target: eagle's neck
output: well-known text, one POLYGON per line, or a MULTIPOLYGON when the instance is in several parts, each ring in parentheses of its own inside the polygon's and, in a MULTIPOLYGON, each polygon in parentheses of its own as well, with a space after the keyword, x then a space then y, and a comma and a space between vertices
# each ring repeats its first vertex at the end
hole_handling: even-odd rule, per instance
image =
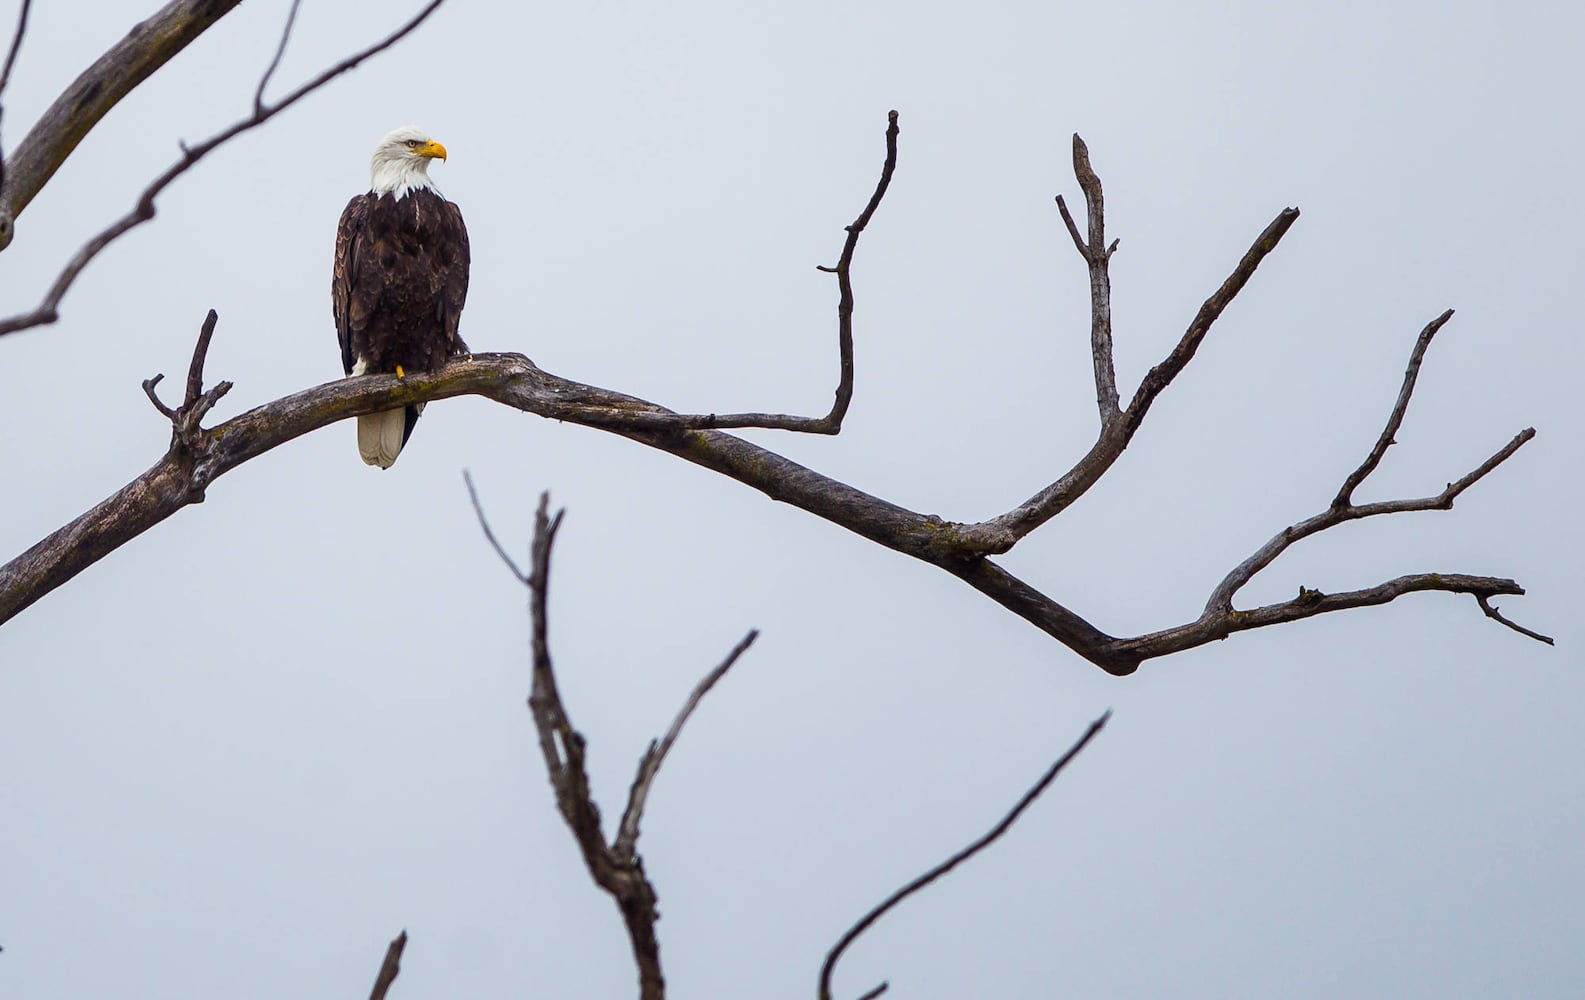
POLYGON ((405 152, 394 158, 385 158, 377 155, 372 163, 371 178, 371 192, 377 196, 389 194, 398 201, 413 191, 421 189, 437 190, 427 174, 429 159, 409 155, 405 152))

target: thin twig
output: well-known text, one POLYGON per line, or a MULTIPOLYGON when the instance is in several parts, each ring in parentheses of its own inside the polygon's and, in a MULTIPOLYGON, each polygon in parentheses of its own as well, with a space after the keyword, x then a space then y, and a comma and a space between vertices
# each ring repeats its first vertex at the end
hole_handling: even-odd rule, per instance
POLYGON ((169 407, 161 401, 157 393, 157 387, 164 377, 164 373, 158 373, 149 379, 145 379, 141 384, 146 395, 158 412, 173 422, 179 418, 177 412, 169 407))
POLYGON ((267 85, 283 58, 299 8, 300 0, 292 0, 287 18, 276 50, 256 89, 254 101, 254 116, 262 114, 264 109, 263 97, 267 85))
POLYGON ((824 432, 834 434, 839 431, 852 399, 854 379, 852 316, 854 308, 854 296, 851 279, 851 267, 859 238, 880 204, 890 184, 897 162, 898 112, 892 109, 888 114, 888 126, 885 134, 886 154, 880 178, 870 199, 856 220, 846 228, 847 236, 837 265, 833 268, 821 266, 819 270, 837 274, 840 300, 838 304, 840 373, 839 382, 832 408, 819 422, 824 432))
POLYGON ((983 836, 899 889, 863 917, 846 932, 828 954, 819 974, 819 1000, 831 1000, 830 981, 837 961, 853 941, 887 912, 912 894, 922 889, 987 847, 1005 833, 1019 817, 1047 788, 1070 761, 1075 758, 1104 727, 1112 714, 1109 710, 1088 727, 1084 735, 1058 759, 1005 816, 983 836))
POLYGON ((1477 600, 1483 612, 1490 618, 1523 635, 1549 645, 1555 645, 1554 638, 1519 625, 1500 613, 1499 609, 1491 605, 1489 596, 1483 595, 1476 595, 1477 600))
POLYGON ((1400 392, 1379 438, 1363 462, 1344 481, 1332 503, 1336 509, 1351 506, 1353 492, 1378 466, 1390 446, 1396 442, 1395 437, 1404 419, 1424 356, 1434 337, 1452 318, 1454 311, 1449 309, 1425 326, 1417 339, 1406 369, 1400 392))
MULTIPOLYGON (((6 89, 25 34, 31 0, 23 0, 21 5, 15 32, 3 66, 0 70, 0 97, 2 97, 6 89)), ((4 189, 6 166, 4 150, 0 150, 0 192, 4 189)), ((0 219, 0 228, 8 228, 8 222, 0 219)), ((0 105, 0 119, 3 119, 3 105, 0 105)))
POLYGON ((144 189, 132 210, 84 244, 61 271, 39 305, 31 311, 0 320, 0 336, 54 322, 59 318, 58 308, 67 291, 85 268, 103 249, 130 230, 154 218, 156 197, 175 180, 215 149, 231 139, 264 123, 337 77, 393 45, 414 30, 445 1, 431 0, 401 27, 381 40, 342 60, 291 92, 279 101, 235 123, 196 145, 184 146, 182 157, 144 189))
POLYGON ((1090 252, 1065 201, 1063 196, 1059 194, 1055 199, 1062 218, 1076 248, 1087 263, 1090 259, 1090 252))
POLYGON ((502 561, 520 582, 527 584, 530 580, 522 572, 497 539, 484 513, 469 471, 463 469, 463 475, 475 513, 486 538, 502 561))
POLYGON ((370 1000, 384 1000, 390 987, 400 972, 400 962, 407 940, 407 934, 404 929, 390 943, 370 995, 370 1000))
POLYGON ((24 0, 21 4, 16 28, 3 66, 0 70, 0 95, 2 97, 7 86, 24 37, 31 5, 31 0, 24 0))
POLYGON ((643 812, 651 786, 667 754, 678 737, 682 728, 701 700, 725 674, 758 637, 758 630, 750 630, 728 654, 725 659, 697 684, 659 743, 653 741, 640 762, 612 849, 618 859, 628 859, 636 856, 636 847, 643 812))

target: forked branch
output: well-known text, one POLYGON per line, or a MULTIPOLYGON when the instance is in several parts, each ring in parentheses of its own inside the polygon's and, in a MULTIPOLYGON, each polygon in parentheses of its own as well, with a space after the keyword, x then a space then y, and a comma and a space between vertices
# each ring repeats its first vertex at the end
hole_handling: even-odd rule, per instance
POLYGON ((557 804, 596 884, 611 895, 623 917, 639 976, 642 1000, 664 1000, 665 986, 655 928, 658 919, 656 891, 647 877, 637 846, 640 824, 648 795, 665 756, 701 699, 750 646, 758 634, 752 630, 694 689, 661 741, 652 743, 640 763, 615 839, 606 843, 599 809, 593 798, 586 766, 584 737, 573 726, 557 687, 548 641, 548 594, 551 550, 565 511, 548 515, 548 494, 542 494, 536 513, 530 572, 525 578, 497 541, 469 480, 469 490, 482 530, 505 564, 529 588, 532 629, 532 681, 529 705, 557 804))

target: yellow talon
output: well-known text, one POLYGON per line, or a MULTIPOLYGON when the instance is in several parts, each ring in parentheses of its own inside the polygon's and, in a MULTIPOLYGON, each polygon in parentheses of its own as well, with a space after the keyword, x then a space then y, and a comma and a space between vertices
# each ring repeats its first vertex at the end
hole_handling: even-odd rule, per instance
POLYGON ((402 365, 398 364, 396 367, 396 374, 399 379, 405 378, 405 374, 404 369, 402 365))

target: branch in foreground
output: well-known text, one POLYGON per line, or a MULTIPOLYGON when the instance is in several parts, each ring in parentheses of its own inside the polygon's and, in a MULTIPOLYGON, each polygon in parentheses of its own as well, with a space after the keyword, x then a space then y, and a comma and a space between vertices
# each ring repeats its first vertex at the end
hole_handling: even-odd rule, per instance
MULTIPOLYGON (((854 924, 838 941, 829 952, 822 966, 819 979, 819 1000, 831 1000, 830 982, 836 963, 851 944, 882 916, 909 896, 926 887, 1000 838, 1032 803, 1044 792, 1071 760, 1075 758, 1102 729, 1110 718, 1112 712, 1108 711, 1093 723, 1075 744, 1057 760, 1004 817, 983 836, 899 889, 854 924)), ((887 983, 882 984, 865 994, 865 998, 878 996, 887 989, 887 983)))
POLYGON ((436 10, 444 0, 431 0, 422 9, 398 29, 381 40, 342 60, 273 104, 257 107, 252 114, 193 146, 182 145, 182 157, 143 190, 132 210, 85 243, 64 267, 38 306, 33 310, 0 320, 0 336, 55 322, 58 318, 58 307, 74 281, 102 250, 128 231, 154 218, 156 196, 211 152, 233 138, 259 126, 342 74, 393 45, 414 30, 436 10))
POLYGON ((80 75, 45 112, 8 159, 4 183, 0 188, 0 251, 12 241, 15 220, 91 130, 121 99, 237 5, 241 0, 173 0, 155 14, 139 24, 80 75))
POLYGON ((400 971, 400 960, 407 941, 407 934, 404 930, 390 943, 370 995, 370 1000, 385 1000, 387 993, 400 971))
POLYGON ((699 701, 753 642, 758 632, 752 631, 697 685, 661 741, 652 743, 640 763, 615 840, 607 845, 587 775, 584 737, 572 726, 556 684, 548 643, 548 585, 550 552, 565 511, 548 516, 548 493, 542 494, 536 514, 530 573, 525 579, 497 542, 474 493, 474 507, 485 535, 514 575, 529 587, 532 625, 533 677, 529 705, 557 803, 595 882, 615 900, 624 920, 638 971, 641 1000, 664 1000, 665 989, 655 928, 657 895, 646 875, 637 847, 639 827, 647 797, 664 758, 699 701))

